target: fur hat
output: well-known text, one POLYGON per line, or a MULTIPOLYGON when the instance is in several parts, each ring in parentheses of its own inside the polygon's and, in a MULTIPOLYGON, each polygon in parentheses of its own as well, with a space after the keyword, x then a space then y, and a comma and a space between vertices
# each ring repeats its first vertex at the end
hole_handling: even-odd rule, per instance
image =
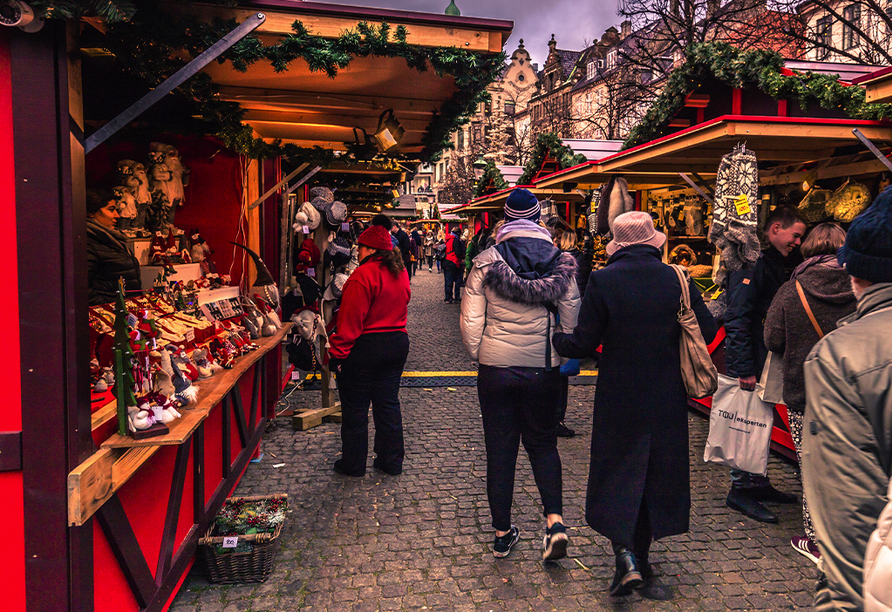
POLYGON ((295 231, 301 231, 302 226, 306 226, 312 231, 319 227, 321 220, 321 214, 313 205, 307 202, 303 202, 299 208, 295 216, 295 222, 294 227, 295 231))
POLYGON ((618 216, 613 223, 613 230, 614 239, 606 245, 605 250, 608 256, 612 256, 617 250, 630 246, 641 244, 661 248, 666 240, 666 235, 655 230, 652 218, 649 213, 641 211, 632 211, 618 216))
POLYGON ((605 235, 613 231, 614 220, 620 215, 634 210, 634 200, 629 193, 627 181, 622 177, 615 174, 601 190, 597 213, 597 226, 599 235, 605 235))
POLYGON ((507 222, 523 219, 538 222, 541 214, 541 207, 538 200, 534 194, 528 190, 522 189, 514 189, 508 197, 505 204, 505 218, 507 222))
POLYGON ((393 245, 390 234, 384 227, 377 225, 373 225, 362 233, 357 240, 357 244, 366 246, 378 250, 393 250, 393 245))
POLYGON ((311 200, 318 198, 321 198, 325 202, 329 203, 334 201, 334 195, 332 191, 328 187, 322 186, 317 186, 312 188, 309 192, 309 196, 311 200))
POLYGON ((849 275, 875 283, 892 282, 892 188, 887 187, 876 199, 870 207, 853 220, 847 233, 845 242, 838 254, 838 261, 846 270, 849 275))

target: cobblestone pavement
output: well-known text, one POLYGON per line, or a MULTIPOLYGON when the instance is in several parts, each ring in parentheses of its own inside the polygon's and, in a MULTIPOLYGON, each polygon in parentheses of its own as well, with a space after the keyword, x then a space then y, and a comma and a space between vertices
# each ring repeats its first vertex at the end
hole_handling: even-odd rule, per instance
MULTIPOLYGON (((513 520, 521 529, 521 540, 507 559, 495 560, 490 551, 492 533, 485 491, 485 452, 475 388, 469 387, 404 388, 401 393, 407 448, 403 475, 391 477, 370 468, 363 479, 336 475, 330 466, 340 453, 339 426, 330 422, 305 432, 293 432, 288 418, 273 422, 263 443, 264 459, 249 467, 235 494, 250 495, 288 492, 290 509, 272 576, 260 585, 209 585, 198 562, 173 603, 172 612, 230 612, 255 610, 348 611, 397 611, 410 610, 494 612, 612 610, 810 610, 816 567, 791 549, 790 538, 802 531, 799 505, 771 506, 780 518, 780 525, 764 525, 730 511, 723 503, 728 484, 727 470, 701 461, 708 423, 702 416, 691 413, 692 531, 654 543, 652 557, 657 572, 675 591, 675 600, 661 603, 644 600, 637 594, 618 599, 606 593, 614 566, 609 542, 584 524, 584 502, 590 441, 592 386, 572 386, 567 421, 580 435, 558 441, 563 463, 565 518, 571 540, 568 558, 547 565, 540 562, 544 522, 529 464, 522 451, 518 464, 513 520)), ((458 331, 458 305, 443 304, 442 275, 421 272, 414 280, 410 312, 411 352, 407 370, 468 370, 474 366, 462 349, 458 331)), ((797 468, 773 456, 768 470, 777 488, 801 494, 797 468)), ((299 405, 311 406, 319 402, 319 392, 297 392, 291 398, 299 405)))

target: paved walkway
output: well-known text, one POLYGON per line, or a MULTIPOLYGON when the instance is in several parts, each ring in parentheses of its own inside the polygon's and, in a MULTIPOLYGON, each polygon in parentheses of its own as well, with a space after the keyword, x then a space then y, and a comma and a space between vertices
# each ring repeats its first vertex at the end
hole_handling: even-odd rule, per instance
MULTIPOLYGON (((690 414, 693 503, 690 533, 656 542, 652 555, 656 570, 677 593, 673 602, 652 603, 635 594, 623 599, 611 598, 606 590, 614 567, 609 542, 584 524, 584 502, 590 442, 592 386, 572 386, 567 423, 581 435, 558 441, 564 468, 564 516, 571 540, 568 558, 547 566, 540 561, 544 524, 529 464, 523 452, 519 460, 513 518, 521 530, 521 540, 507 559, 495 560, 490 551, 492 534, 485 492, 485 451, 475 387, 404 388, 401 393, 407 448, 404 474, 393 478, 370 468, 361 480, 340 476, 330 469, 340 450, 339 425, 327 423, 305 432, 293 432, 288 418, 273 422, 263 443, 264 460, 249 467, 235 494, 248 495, 288 492, 291 506, 273 574, 261 585, 210 585, 198 562, 174 602, 172 612, 239 612, 253 610, 494 612, 612 610, 810 610, 817 571, 809 561, 792 550, 788 540, 802 530, 799 505, 773 507, 780 517, 780 525, 764 525, 727 510, 724 502, 728 481, 727 470, 701 461, 708 423, 700 415, 690 414)), ((443 303, 442 275, 421 272, 414 280, 409 325, 412 348, 406 370, 473 370, 473 364, 462 349, 458 328, 459 305, 443 303)), ((768 473, 779 488, 801 493, 797 468, 772 456, 768 473)), ((293 400, 307 406, 318 404, 319 392, 296 392, 293 400)))

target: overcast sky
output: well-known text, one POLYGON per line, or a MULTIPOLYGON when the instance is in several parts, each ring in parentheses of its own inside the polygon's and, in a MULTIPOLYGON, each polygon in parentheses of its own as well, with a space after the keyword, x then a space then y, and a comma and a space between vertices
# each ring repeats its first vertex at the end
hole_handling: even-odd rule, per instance
MULTIPOLYGON (((582 50, 584 43, 599 39, 605 30, 612 25, 618 28, 619 19, 616 13, 616 0, 596 0, 588 2, 563 0, 454 0, 463 16, 483 17, 510 20, 514 21, 514 29, 505 47, 509 58, 521 38, 534 63, 541 68, 548 51, 547 44, 553 32, 560 49, 582 50)), ((449 4, 449 0, 346 0, 337 4, 367 6, 435 13, 443 13, 449 4)))

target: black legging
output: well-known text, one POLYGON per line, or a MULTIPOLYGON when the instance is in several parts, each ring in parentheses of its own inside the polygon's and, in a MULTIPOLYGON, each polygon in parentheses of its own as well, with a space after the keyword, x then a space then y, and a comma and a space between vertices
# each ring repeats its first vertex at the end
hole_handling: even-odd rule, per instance
POLYGON ((477 389, 481 408, 487 456, 487 494, 494 528, 498 531, 510 530, 516 462, 521 440, 528 455, 544 509, 543 515, 562 514, 562 468, 557 446, 557 410, 556 401, 559 393, 560 375, 558 369, 546 372, 544 368, 516 367, 494 367, 481 364, 479 368, 477 389))

